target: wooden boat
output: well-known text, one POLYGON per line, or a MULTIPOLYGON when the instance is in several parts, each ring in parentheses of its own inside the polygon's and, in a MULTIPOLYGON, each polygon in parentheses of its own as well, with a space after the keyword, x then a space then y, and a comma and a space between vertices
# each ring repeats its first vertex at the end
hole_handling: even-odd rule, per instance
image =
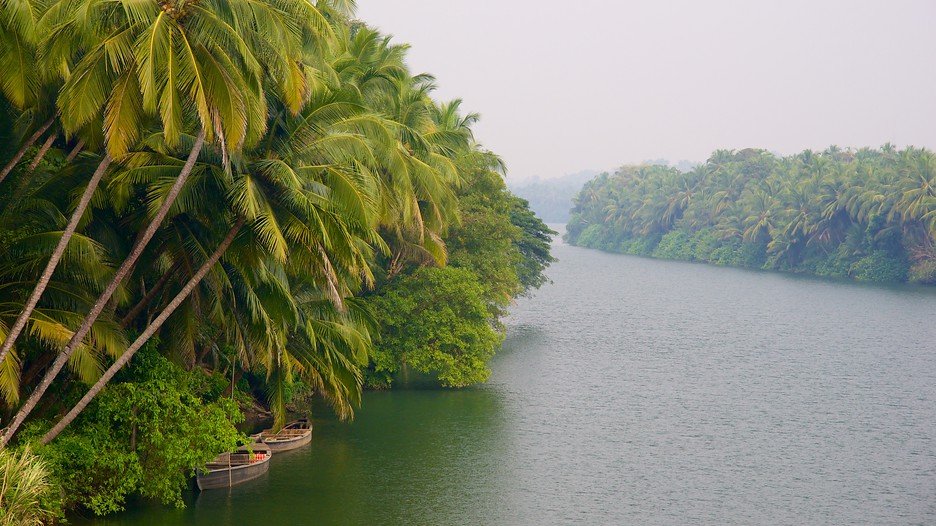
POLYGON ((204 471, 200 471, 197 475, 197 483, 200 490, 231 487, 256 478, 267 472, 272 452, 270 447, 262 443, 255 443, 248 446, 242 446, 233 452, 221 454, 211 462, 207 464, 204 471))
POLYGON ((274 433, 272 429, 268 429, 252 436, 256 441, 261 441, 268 446, 274 452, 281 452, 295 449, 310 443, 312 439, 312 426, 308 419, 301 419, 289 423, 278 432, 274 433))

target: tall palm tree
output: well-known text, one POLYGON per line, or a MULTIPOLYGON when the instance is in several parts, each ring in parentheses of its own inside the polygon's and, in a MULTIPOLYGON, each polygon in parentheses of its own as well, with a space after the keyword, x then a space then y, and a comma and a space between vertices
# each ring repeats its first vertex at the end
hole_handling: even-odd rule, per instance
POLYGON ((0 347, 0 365, 4 361, 16 340, 22 332, 45 289, 49 284, 56 267, 64 254, 69 241, 74 233, 86 209, 99 182, 110 165, 111 159, 106 153, 103 159, 94 172, 72 213, 69 221, 59 239, 58 243, 21 312, 13 324, 0 347))
MULTIPOLYGON (((255 56, 263 56, 271 65, 294 64, 283 51, 269 53, 269 49, 298 51, 302 26, 294 29, 272 5, 257 4, 230 11, 228 6, 214 2, 197 4, 181 1, 158 8, 154 5, 140 6, 132 11, 102 11, 118 18, 107 37, 96 39, 66 82, 59 101, 67 131, 77 130, 96 119, 103 103, 108 164, 111 155, 122 156, 138 138, 145 111, 158 113, 163 129, 162 137, 169 146, 178 145, 184 111, 195 112, 200 130, 192 146, 188 158, 154 216, 78 330, 0 440, 0 448, 7 443, 88 332, 166 218, 187 179, 208 136, 216 138, 227 164, 228 151, 237 150, 266 127, 265 100, 260 88, 262 73, 255 56), (114 84, 106 103, 104 85, 114 84), (115 75, 110 72, 115 61, 122 69, 115 75), (137 35, 136 47, 131 51, 132 36, 137 35), (125 51, 112 51, 123 46, 125 51)), ((306 91, 304 84, 293 75, 275 68, 271 71, 287 74, 279 86, 289 104, 300 103, 306 91)), ((0 362, 14 342, 45 287, 38 286, 0 351, 0 362)), ((57 14, 74 25, 83 20, 76 14, 57 14)), ((88 194, 93 193, 100 176, 89 183, 88 194)), ((58 260, 53 255, 48 273, 53 272, 58 260)), ((300 11, 304 16, 316 10, 310 6, 300 11)), ((66 230, 59 256, 70 236, 66 230)), ((296 16, 301 13, 294 8, 290 14, 296 16)))
MULTIPOLYGON (((80 325, 46 373, 43 379, 20 409, 0 439, 0 449, 6 445, 52 383, 55 378, 71 357, 76 348, 81 344, 116 291, 128 274, 159 227, 182 188, 186 178, 180 175, 169 191, 153 220, 136 241, 130 253, 123 262, 80 325)), ((186 175, 191 172, 205 135, 200 135, 195 139, 196 143, 192 148, 190 155, 180 173, 186 175)))
POLYGON ((164 309, 161 313, 108 369, 101 377, 68 413, 48 432, 44 435, 41 441, 44 445, 52 440, 80 414, 91 400, 96 397, 113 376, 128 363, 137 350, 141 348, 175 310, 181 305, 196 286, 220 259, 234 240, 244 223, 243 219, 238 219, 228 232, 215 250, 188 281, 182 289, 164 309))
POLYGON ((45 28, 40 21, 48 7, 43 0, 19 0, 0 3, 0 70, 3 74, 0 78, 0 93, 17 109, 34 121, 31 126, 33 133, 24 140, 11 158, 0 170, 0 183, 9 175, 25 154, 54 123, 55 117, 50 114, 47 100, 55 100, 47 95, 51 87, 44 83, 39 69, 35 67, 37 60, 37 48, 45 36, 45 28))

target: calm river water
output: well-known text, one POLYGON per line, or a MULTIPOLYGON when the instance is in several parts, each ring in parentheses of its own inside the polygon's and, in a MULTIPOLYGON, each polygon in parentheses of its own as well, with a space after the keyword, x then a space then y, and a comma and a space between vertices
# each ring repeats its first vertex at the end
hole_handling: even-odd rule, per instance
POLYGON ((459 391, 415 390, 369 393, 355 423, 341 424, 323 415, 317 422, 312 447, 274 457, 266 477, 234 489, 191 495, 185 511, 138 505, 123 515, 93 524, 460 525, 522 524, 936 524, 936 293, 932 289, 879 287, 609 254, 558 244, 550 275, 555 283, 518 303, 508 321, 508 340, 494 362, 492 380, 481 388, 459 391))

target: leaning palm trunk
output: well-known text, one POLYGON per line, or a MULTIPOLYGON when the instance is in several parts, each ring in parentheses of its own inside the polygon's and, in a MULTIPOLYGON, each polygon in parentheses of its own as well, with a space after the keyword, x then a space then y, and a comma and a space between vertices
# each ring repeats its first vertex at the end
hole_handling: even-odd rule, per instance
POLYGON ((186 162, 154 218, 135 243, 131 251, 70 340, 64 350, 60 353, 39 384, 17 413, 0 440, 0 450, 6 445, 26 418, 34 408, 73 353, 90 331, 93 325, 119 286, 130 272, 145 248, 165 219, 171 206, 180 192, 192 170, 204 143, 205 135, 203 131, 198 136, 186 162))
POLYGON ((51 147, 57 137, 57 133, 51 133, 46 140, 41 146, 39 150, 33 160, 30 164, 28 168, 28 172, 30 173, 34 171, 45 156, 48 151, 51 147))
MULTIPOLYGON (((33 160, 29 165, 26 171, 13 194, 12 203, 19 202, 28 189, 32 181, 36 169, 54 142, 57 137, 57 133, 52 133, 41 146, 33 160)), ((6 209, 5 213, 9 213, 13 207, 11 206, 6 209)))
POLYGON ((178 270, 178 266, 174 265, 166 271, 140 301, 130 309, 120 321, 120 326, 125 329, 149 304, 162 290, 162 289, 174 275, 178 270))
POLYGON ((240 219, 231 229, 221 243, 207 260, 189 280, 182 289, 165 308, 159 315, 112 365, 73 408, 42 438, 41 443, 46 444, 58 436, 83 410, 96 396, 113 377, 116 373, 126 365, 132 357, 161 327, 171 314, 182 304, 204 277, 218 261, 233 241, 237 233, 244 224, 244 220, 240 219))
POLYGON ((66 158, 65 163, 67 164, 74 160, 84 147, 84 139, 79 139, 75 146, 70 152, 66 158))
POLYGON ((49 283, 52 275, 68 244, 103 175, 111 163, 111 157, 105 153, 104 157, 93 174, 57 245, 51 257, 39 279, 23 310, 14 323, 7 337, 0 348, 0 362, 1 364, 27 323, 42 294, 49 283))
POLYGON ((15 167, 25 154, 25 153, 42 135, 54 122, 55 116, 47 121, 31 136, 27 139, 9 162, 4 167, 0 173, 0 183, 4 180, 15 167))

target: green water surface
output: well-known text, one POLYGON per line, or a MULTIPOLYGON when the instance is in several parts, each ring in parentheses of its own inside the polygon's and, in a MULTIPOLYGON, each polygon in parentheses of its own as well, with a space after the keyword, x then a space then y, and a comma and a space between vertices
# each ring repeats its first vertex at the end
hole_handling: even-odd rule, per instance
POLYGON ((711 524, 936 524, 936 295, 932 289, 872 286, 602 253, 559 244, 555 251, 560 260, 549 272, 554 283, 513 307, 506 344, 494 361, 490 383, 462 391, 412 390, 368 393, 354 423, 340 423, 318 410, 313 443, 308 448, 272 457, 268 475, 234 489, 190 493, 184 511, 133 502, 127 512, 92 524, 125 525, 280 525, 711 524))

